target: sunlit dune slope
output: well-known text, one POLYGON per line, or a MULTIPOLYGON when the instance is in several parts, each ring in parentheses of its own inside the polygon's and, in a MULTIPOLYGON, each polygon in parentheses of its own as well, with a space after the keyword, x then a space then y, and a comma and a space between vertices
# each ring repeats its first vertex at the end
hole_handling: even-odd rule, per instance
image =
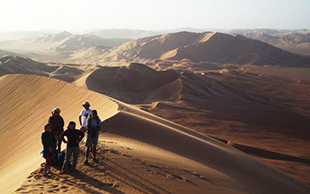
POLYGON ((0 106, 2 110, 0 114, 0 184, 0 193, 9 193, 17 189, 27 176, 38 167, 39 164, 43 161, 40 152, 42 150, 41 139, 41 134, 43 131, 43 127, 47 122, 53 108, 59 107, 63 110, 62 114, 67 124, 69 120, 78 121, 78 115, 82 108, 81 104, 86 100, 90 101, 95 108, 100 112, 100 116, 105 119, 117 113, 118 105, 105 97, 96 93, 82 89, 62 81, 30 75, 7 75, 0 78, 0 98, 1 102, 0 106))
POLYGON ((26 57, 14 56, 9 56, 9 55, 0 58, 0 77, 1 75, 12 74, 30 74, 43 76, 50 77, 58 79, 65 81, 70 82, 74 81, 77 77, 81 76, 87 69, 92 68, 92 66, 84 67, 83 66, 71 65, 56 64, 42 63, 38 62, 26 57))
MULTIPOLYGON (((212 193, 219 193, 223 191, 231 193, 309 193, 310 189, 307 185, 296 180, 275 169, 268 166, 229 146, 191 130, 158 117, 116 100, 110 100, 105 96, 85 90, 64 82, 48 78, 26 75, 8 75, 0 78, 1 102, 1 109, 5 110, 0 113, 0 141, 1 147, 0 156, 0 172, 1 192, 7 193, 13 191, 19 186, 29 173, 37 168, 42 160, 39 153, 42 148, 40 140, 40 135, 52 108, 58 106, 63 110, 62 114, 66 121, 72 120, 76 121, 83 101, 87 100, 91 102, 92 108, 96 108, 104 122, 102 126, 107 132, 100 137, 106 140, 115 141, 119 144, 128 146, 137 152, 142 152, 152 160, 160 162, 166 162, 174 166, 185 169, 190 169, 203 175, 211 182, 212 193)), ((207 191, 201 189, 201 193, 207 191)))
POLYGON ((74 53, 68 61, 79 63, 83 61, 88 63, 93 62, 97 64, 104 64, 113 61, 131 61, 133 60, 141 62, 175 60, 182 60, 184 59, 196 62, 203 62, 223 64, 242 64, 265 65, 279 65, 283 66, 308 67, 310 63, 310 58, 305 56, 294 54, 266 43, 239 35, 235 35, 213 32, 198 33, 184 32, 178 32, 133 40, 110 50, 103 50, 98 52, 98 50, 91 50, 74 53))

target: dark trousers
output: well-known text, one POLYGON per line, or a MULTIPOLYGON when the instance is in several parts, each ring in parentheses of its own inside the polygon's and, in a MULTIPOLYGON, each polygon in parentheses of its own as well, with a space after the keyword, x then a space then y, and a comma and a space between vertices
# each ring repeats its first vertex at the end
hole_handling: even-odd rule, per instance
POLYGON ((75 169, 77 164, 77 161, 79 153, 79 147, 68 147, 67 146, 65 159, 62 169, 63 172, 66 172, 69 164, 70 162, 71 157, 73 154, 73 158, 72 169, 75 169))

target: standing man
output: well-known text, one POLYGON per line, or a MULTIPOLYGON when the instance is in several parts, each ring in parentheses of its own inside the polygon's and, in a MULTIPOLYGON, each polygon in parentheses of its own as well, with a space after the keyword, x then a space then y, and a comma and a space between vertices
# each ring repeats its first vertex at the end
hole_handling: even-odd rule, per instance
POLYGON ((49 118, 48 123, 51 127, 51 132, 56 136, 57 142, 57 146, 59 153, 61 150, 61 143, 62 143, 60 135, 61 135, 64 130, 64 121, 62 117, 60 115, 61 110, 58 108, 56 108, 52 110, 52 116, 49 118))
POLYGON ((84 133, 86 132, 87 122, 88 117, 92 112, 91 108, 90 110, 90 106, 89 102, 85 101, 87 102, 84 102, 82 106, 85 108, 81 111, 81 112, 79 116, 79 121, 81 128, 80 130, 84 133))
POLYGON ((41 139, 43 146, 43 157, 46 159, 44 172, 44 176, 50 178, 50 177, 49 173, 51 172, 50 166, 51 168, 52 163, 52 159, 53 153, 56 147, 56 140, 55 136, 51 131, 51 126, 48 124, 44 126, 45 132, 42 133, 41 139))
POLYGON ((71 121, 68 126, 67 130, 62 133, 61 136, 62 141, 67 144, 65 159, 62 169, 62 172, 65 173, 67 172, 68 165, 70 162, 71 157, 73 154, 73 160, 72 171, 74 171, 76 167, 79 153, 79 142, 83 139, 84 135, 81 131, 76 129, 76 123, 72 121, 71 121), (67 140, 64 138, 65 136, 67 139, 67 140))
POLYGON ((88 131, 86 143, 85 145, 87 146, 86 154, 86 158, 84 162, 84 164, 88 164, 88 160, 90 149, 92 149, 93 155, 93 160, 94 162, 98 162, 98 160, 96 158, 96 147, 98 143, 99 133, 101 126, 101 121, 98 115, 96 110, 93 110, 92 113, 91 117, 88 118, 87 123, 87 133, 88 131))

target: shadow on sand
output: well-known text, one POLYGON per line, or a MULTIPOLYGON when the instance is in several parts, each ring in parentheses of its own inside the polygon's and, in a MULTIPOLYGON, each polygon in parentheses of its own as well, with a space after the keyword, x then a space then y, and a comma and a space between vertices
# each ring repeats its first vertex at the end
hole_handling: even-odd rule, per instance
POLYGON ((107 169, 111 171, 112 172, 108 175, 115 179, 143 193, 149 193, 158 194, 165 193, 172 194, 172 193, 166 190, 138 175, 131 171, 116 163, 109 159, 107 159, 103 161, 105 162, 99 162, 98 165, 90 165, 90 166, 95 168, 100 171, 103 171, 107 169), (111 164, 107 164, 108 161, 111 164))

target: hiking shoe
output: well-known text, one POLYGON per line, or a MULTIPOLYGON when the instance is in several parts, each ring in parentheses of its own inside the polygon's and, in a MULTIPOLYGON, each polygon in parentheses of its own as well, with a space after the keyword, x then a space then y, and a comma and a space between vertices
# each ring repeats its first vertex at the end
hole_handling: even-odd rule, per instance
POLYGON ((84 163, 86 165, 90 164, 89 163, 88 160, 85 160, 84 163))
POLYGON ((95 158, 93 160, 95 163, 99 163, 99 161, 95 158))
POLYGON ((52 177, 48 174, 46 173, 45 172, 43 176, 47 178, 51 178, 52 177))

